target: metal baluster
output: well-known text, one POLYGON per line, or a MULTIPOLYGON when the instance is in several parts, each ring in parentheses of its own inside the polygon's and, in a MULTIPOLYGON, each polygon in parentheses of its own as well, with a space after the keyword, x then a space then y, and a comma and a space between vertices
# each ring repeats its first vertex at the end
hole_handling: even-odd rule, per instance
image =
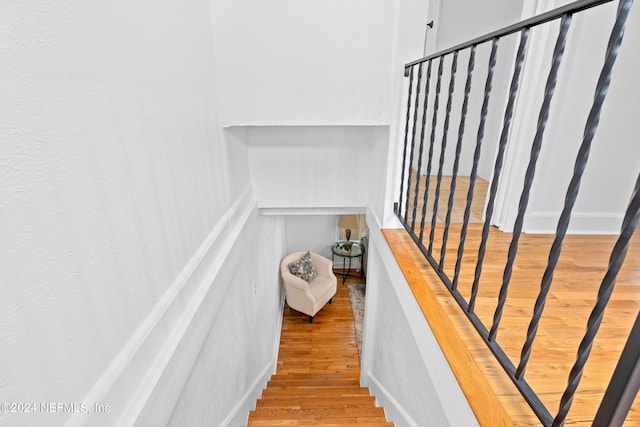
POLYGON ((579 149, 574 168, 574 172, 568 188, 563 209, 558 222, 554 241, 551 247, 547 266, 542 279, 539 294, 535 303, 533 316, 528 328, 527 337, 521 352, 521 359, 516 374, 519 378, 523 375, 530 356, 532 346, 552 281, 555 268, 559 259, 563 241, 569 225, 571 213, 577 197, 583 172, 586 167, 592 142, 598 126, 602 105, 606 97, 611 79, 612 70, 622 41, 624 26, 632 1, 628 0, 621 0, 620 7, 610 37, 604 64, 598 81, 592 106, 586 124, 582 143, 579 149))
MULTIPOLYGON (((453 94, 455 86, 455 76, 457 69, 457 65, 458 51, 454 51, 453 56, 447 102, 444 122, 438 173, 435 191, 432 220, 428 250, 429 255, 431 255, 434 241, 440 190, 447 144, 447 142, 453 94)), ((442 265, 439 265, 439 270, 442 271, 442 265)))
POLYGON ((430 139, 430 144, 425 182, 425 187, 423 199, 423 205, 419 239, 422 243, 424 232, 424 221, 426 214, 426 210, 428 198, 428 192, 430 184, 430 177, 432 164, 433 152, 435 140, 439 102, 439 96, 441 88, 441 80, 443 69, 444 56, 440 56, 439 59, 438 73, 437 78, 435 94, 434 105, 432 120, 432 125, 430 139))
POLYGON ((481 153, 481 148, 484 137, 485 126, 490 96, 492 88, 492 83, 496 62, 497 52, 500 38, 493 38, 492 45, 488 66, 488 72, 485 84, 483 103, 481 110, 480 121, 477 133, 477 139, 474 154, 469 186, 460 239, 452 284, 452 289, 456 289, 462 262, 462 258, 464 251, 464 247, 473 198, 478 166, 481 153))
POLYGON ((461 117, 458 132, 458 137, 455 152, 455 156, 450 187, 450 192, 448 201, 448 205, 443 234, 441 251, 439 264, 442 270, 444 267, 444 259, 445 259, 449 228, 451 221, 451 216, 453 208, 454 197, 456 186, 457 174, 458 172, 463 139, 470 92, 471 88, 472 76, 475 63, 475 53, 476 45, 473 45, 470 50, 467 75, 464 92, 463 105, 462 103, 461 117))
MULTIPOLYGON (((404 188, 403 188, 405 176, 406 158, 408 142, 409 123, 410 117, 411 103, 413 80, 413 65, 409 69, 405 69, 405 77, 409 74, 409 84, 407 106, 404 141, 402 161, 401 177, 400 186, 399 203, 398 201, 397 215, 401 215, 402 211, 402 203, 404 188)), ((406 214, 405 216, 404 222, 406 222, 406 214)))
POLYGON ((572 20, 572 14, 565 14, 562 19, 552 58, 552 65, 547 78, 543 102, 539 114, 536 132, 531 150, 530 159, 525 175, 524 184, 519 203, 519 207, 512 238, 509 248, 507 260, 504 271, 502 284, 499 292, 498 303, 494 313, 493 322, 489 335, 489 340, 494 340, 499 326, 506 300, 514 263, 517 255, 519 239, 523 228, 524 218, 527 209, 530 193, 534 178, 538 158, 541 150, 544 133, 548 120, 551 103, 557 82, 558 73, 565 49, 567 36, 572 20))
MULTIPOLYGON (((569 381, 560 401, 560 407, 558 413, 553 421, 553 426, 559 426, 563 424, 573 401, 573 397, 582 377, 582 372, 589 356, 593 342, 600 326, 604 312, 614 287, 616 278, 626 255, 629 242, 637 226, 640 215, 640 175, 636 182, 632 198, 622 223, 622 230, 614 247, 609 260, 609 267, 598 292, 598 299, 587 324, 587 331, 578 348, 578 356, 569 375, 569 381)), ((574 175, 571 180, 567 200, 558 225, 559 230, 567 211, 565 222, 562 226, 564 236, 570 217, 572 208, 580 186, 580 178, 588 160, 590 145, 598 125, 601 109, 611 81, 611 73, 621 45, 624 31, 624 26, 632 4, 632 0, 621 0, 620 5, 607 50, 607 55, 598 84, 595 100, 591 110, 585 131, 585 138, 579 152, 574 175)), ((560 239, 556 257, 554 250, 555 240, 551 249, 556 263, 562 243, 560 239)), ((553 274, 552 269, 550 275, 545 271, 543 278, 549 276, 545 296, 553 274)))
POLYGON ((419 105, 420 91, 420 84, 422 73, 422 63, 420 63, 418 69, 418 79, 416 85, 416 92, 414 112, 413 123, 412 135, 411 140, 411 146, 409 156, 408 174, 407 187, 406 202, 405 211, 405 224, 408 220, 408 212, 411 189, 411 180, 413 164, 413 159, 415 144, 415 137, 417 122, 417 117, 419 105))
POLYGON ((622 426, 634 401, 640 387, 640 348, 637 344, 640 340, 640 310, 633 326, 621 355, 595 417, 592 426, 597 427, 613 427, 622 426))
POLYGON ((493 179, 491 185, 489 199, 486 210, 486 216, 482 232, 481 242, 479 248, 471 294, 468 308, 468 312, 473 312, 478 291, 479 282, 482 270, 482 266, 486 250, 486 246, 494 207, 496 194, 504 159, 504 153, 506 146, 510 127, 512 119, 516 96, 519 88, 521 71, 524 63, 524 59, 530 28, 524 28, 521 32, 520 42, 516 58, 514 71, 512 77, 509 95, 504 117, 503 126, 494 167, 493 179))
POLYGON ((426 124, 428 101, 430 87, 431 67, 432 61, 428 60, 427 70, 423 108, 421 131, 420 140, 418 160, 416 184, 414 199, 414 204, 411 229, 413 233, 415 226, 416 211, 418 203, 419 186, 420 178, 420 173, 422 165, 423 156, 424 138, 426 124))

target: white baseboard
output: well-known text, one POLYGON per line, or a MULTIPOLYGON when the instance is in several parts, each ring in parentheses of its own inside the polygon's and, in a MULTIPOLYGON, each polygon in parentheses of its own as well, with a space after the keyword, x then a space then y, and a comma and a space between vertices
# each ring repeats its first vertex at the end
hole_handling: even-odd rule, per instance
POLYGON ((257 214, 257 203, 252 200, 251 191, 247 190, 220 219, 195 253, 149 314, 82 401, 91 403, 108 404, 111 410, 108 414, 102 413, 74 413, 67 421, 66 426, 101 426, 166 425, 190 373, 218 310, 214 306, 222 304, 227 289, 211 286, 224 264, 226 257, 251 215, 257 214))
POLYGON ((401 427, 405 426, 410 427, 418 427, 418 425, 408 413, 382 384, 370 371, 366 375, 368 382, 368 386, 372 394, 376 400, 376 405, 383 407, 387 421, 392 422, 397 427, 401 427))
MULTIPOLYGON (((573 212, 568 230, 569 234, 613 235, 619 234, 624 214, 622 213, 618 214, 609 212, 573 212)), ((535 212, 527 215, 525 222, 524 232, 534 234, 555 234, 558 220, 560 216, 560 212, 535 212)))

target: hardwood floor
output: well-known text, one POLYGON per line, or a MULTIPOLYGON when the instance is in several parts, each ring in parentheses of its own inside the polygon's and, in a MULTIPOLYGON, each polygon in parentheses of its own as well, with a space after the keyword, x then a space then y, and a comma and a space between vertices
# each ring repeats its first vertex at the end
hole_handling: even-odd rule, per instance
POLYGON ((338 289, 332 303, 326 305, 315 317, 311 324, 307 316, 285 307, 280 346, 276 374, 272 376, 256 405, 256 409, 250 413, 248 427, 274 426, 357 426, 361 427, 392 426, 385 418, 383 409, 375 406, 375 402, 368 389, 359 386, 360 369, 353 322, 347 288, 347 283, 362 283, 361 279, 348 278, 344 285, 338 280, 338 289))
MULTIPOLYGON (((607 266, 609 254, 616 236, 567 236, 544 312, 525 377, 551 413, 555 414, 580 342, 585 331, 588 316, 595 302, 599 286, 607 266)), ((540 425, 537 420, 476 333, 408 235, 405 230, 383 230, 386 238, 425 313, 443 312, 441 317, 425 314, 460 382, 477 415, 488 409, 477 383, 487 382, 515 425, 540 425), (482 377, 477 381, 471 380, 469 360, 480 369, 482 377), (451 334, 461 338, 464 349, 451 343, 451 334)), ((606 312, 565 425, 590 425, 640 306, 640 236, 636 233, 606 312)), ((509 357, 517 365, 553 236, 523 234, 497 339, 509 357)), ((489 238, 489 244, 480 281, 476 312, 485 325, 491 325, 511 235, 492 228, 489 238)), ((470 294, 481 230, 481 224, 470 224, 458 289, 467 300, 470 294)), ((461 226, 452 224, 443 270, 452 278, 461 226)), ((637 398, 624 425, 640 425, 640 402, 637 398)), ((439 255, 440 249, 437 238, 433 250, 439 255)), ((442 224, 438 224, 435 235, 442 233, 442 224)))
MULTIPOLYGON (((581 340, 602 279, 607 268, 609 255, 617 236, 570 235, 566 238, 532 351, 525 377, 550 412, 555 415, 581 340)), ((471 388, 465 392, 471 401, 484 394, 480 383, 487 382, 510 415, 511 421, 518 425, 539 425, 537 420, 506 376, 450 295, 404 230, 384 230, 385 235, 419 302, 429 307, 440 306, 427 319, 440 335, 440 344, 446 352, 451 343, 450 335, 454 334, 464 342, 465 354, 483 371, 477 385, 468 380, 470 374, 466 357, 454 346, 450 348, 448 357, 461 381, 471 388)), ((587 364, 571 410, 564 425, 590 425, 640 306, 640 237, 638 231, 633 240, 587 364)), ((517 365, 553 238, 549 235, 522 234, 497 340, 511 360, 517 365)), ((491 228, 475 310, 487 329, 491 326, 512 234, 491 228)), ((484 205, 489 183, 479 179, 476 183, 458 288, 467 302, 470 297, 481 233, 484 205)), ((459 177, 454 195, 450 229, 442 268, 449 278, 453 278, 462 221, 469 181, 467 177, 459 177)), ((452 177, 443 176, 434 230, 433 257, 440 262, 443 231, 452 177)), ((407 218, 409 223, 413 222, 414 203, 416 215, 415 233, 419 234, 425 184, 425 175, 418 180, 413 169, 408 205, 407 218), (416 182, 419 186, 419 198, 414 199, 416 182)), ((430 238, 436 177, 432 175, 429 186, 424 242, 427 246, 430 238)), ((625 425, 640 425, 640 397, 636 399, 625 425)), ((482 414, 490 403, 477 404, 482 414)))
MULTIPOLYGON (((407 214, 408 223, 413 222, 415 208, 415 229, 419 235, 419 227, 422 216, 422 211, 424 204, 424 190, 426 186, 426 175, 421 175, 418 184, 418 198, 415 200, 416 174, 414 169, 411 178, 411 186, 407 214)), ((454 223, 462 223, 466 206, 467 195, 470 184, 469 177, 457 177, 450 221, 454 223)), ((488 188, 488 182, 478 177, 474 186, 474 196, 471 205, 469 223, 482 223, 485 198, 488 188)), ((436 223, 444 223, 447 215, 449 198, 452 180, 452 176, 442 176, 436 214, 436 223)), ((427 207, 425 211, 425 227, 428 231, 432 220, 437 180, 437 176, 431 176, 429 183, 429 189, 427 197, 427 207)), ((406 206, 406 200, 403 200, 403 206, 406 206)), ((404 207, 402 213, 404 217, 404 207)))

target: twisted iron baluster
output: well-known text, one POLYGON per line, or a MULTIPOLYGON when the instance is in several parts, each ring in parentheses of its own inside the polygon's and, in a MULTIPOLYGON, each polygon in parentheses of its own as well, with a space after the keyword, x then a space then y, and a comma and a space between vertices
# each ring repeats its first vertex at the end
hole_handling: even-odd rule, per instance
MULTIPOLYGON (((415 144, 415 137, 417 122, 417 117, 419 104, 420 92, 420 84, 422 73, 422 63, 420 63, 418 69, 418 79, 416 85, 416 92, 412 132, 410 153, 409 156, 409 169, 407 186, 407 190, 405 212, 405 224, 408 220, 408 212, 411 188, 411 178, 412 174, 411 171, 413 167, 413 159, 415 144)), ((415 213, 415 206, 414 211, 415 213)))
POLYGON ((521 352, 521 359, 516 372, 516 377, 520 379, 523 375, 530 356, 532 346, 552 281, 555 268, 559 259, 563 241, 569 225, 572 209, 578 195, 581 178, 586 167, 592 142, 598 126, 602 105, 606 97, 611 79, 612 69, 616 59, 623 36, 624 26, 632 1, 628 0, 621 0, 615 23, 610 37, 604 64, 598 81, 592 106, 586 124, 582 143, 579 149, 574 168, 574 172, 569 185, 565 199, 565 203, 558 222, 555 239, 551 247, 547 266, 542 279, 539 294, 535 302, 533 316, 528 328, 527 337, 521 352))
MULTIPOLYGON (((579 346, 576 361, 570 372, 567 387, 563 394, 559 407, 559 411, 552 425, 561 426, 564 422, 572 403, 574 395, 579 383, 594 340, 602 321, 603 314, 614 288, 617 275, 624 261, 627 251, 629 242, 638 224, 640 217, 640 175, 639 175, 628 207, 623 222, 621 233, 612 251, 609 263, 609 267, 600 287, 596 304, 588 320, 587 331, 579 346)), ((596 99, 601 99, 597 111, 590 115, 596 127, 602 102, 605 98, 611 75, 611 71, 623 38, 624 26, 632 4, 632 0, 621 0, 617 17, 611 34, 605 62, 596 93, 596 99)), ((586 163, 588 156, 588 148, 587 146, 584 163, 586 163)), ((590 133, 592 139, 595 128, 590 133)), ((575 187, 579 187, 579 180, 575 187)))
POLYGON ((453 207, 454 197, 456 186, 457 174, 458 172, 466 119, 473 72, 475 63, 475 53, 476 45, 473 45, 470 50, 467 77, 465 85, 464 95, 458 132, 458 137, 455 152, 455 157, 452 174, 452 181, 451 181, 447 212, 443 234, 441 251, 439 264, 442 271, 444 267, 444 262, 449 229, 453 207))
POLYGON ((603 427, 622 426, 629 412, 640 389, 640 348, 637 344, 640 340, 640 311, 638 309, 635 320, 631 328, 609 383, 600 403, 599 408, 593 420, 592 427, 603 427))
POLYGON ((414 207, 413 209, 411 230, 414 232, 415 224, 416 212, 418 201, 420 174, 422 164, 423 156, 424 138, 427 114, 428 100, 430 87, 431 67, 431 60, 428 61, 425 89, 423 108, 421 131, 419 150, 417 172, 416 185, 414 199, 414 207))
POLYGON ((432 126, 430 138, 430 144, 425 182, 425 187, 423 199, 423 205, 419 241, 422 242, 424 233, 424 219, 426 215, 426 209, 428 198, 428 192, 430 184, 430 178, 436 130, 439 101, 439 96, 441 88, 441 80, 443 69, 444 56, 439 56, 439 62, 437 80, 436 85, 433 114, 432 119, 432 126))
MULTIPOLYGON (((409 84, 405 128, 404 143, 402 159, 401 179, 400 184, 400 190, 397 213, 400 216, 402 212, 402 202, 404 190, 403 186, 404 184, 404 179, 406 163, 406 159, 408 140, 409 125, 411 105, 411 101, 413 81, 413 66, 411 66, 408 71, 409 75, 409 84)), ((405 77, 407 72, 405 68, 405 77)), ((406 215, 404 220, 406 223, 406 215)))
POLYGON ((617 276, 622 266, 626 256, 630 240, 634 233, 640 218, 640 174, 639 176, 631 200, 624 218, 621 233, 615 244, 610 257, 608 269, 599 289, 596 303, 588 319, 587 330, 579 346, 576 360, 570 372, 568 384, 561 399, 559 412, 554 420, 553 426, 562 424, 571 406, 574 394, 581 379, 584 366, 590 354, 593 342, 601 324, 605 310, 615 286, 617 276))
POLYGON ((486 247, 495 201, 496 194, 504 159, 504 154, 508 138, 509 131, 512 119, 516 96, 519 88, 521 71, 522 71, 528 38, 530 32, 530 28, 524 28, 521 32, 520 42, 516 58, 505 115, 504 117, 503 126, 494 167, 493 178, 490 189, 490 193, 485 215, 486 216, 482 232, 481 242, 479 247, 477 260, 469 305, 467 309, 469 313, 473 312, 478 291, 479 284, 486 247))
POLYGON ((492 90, 492 81, 496 63, 497 51, 500 38, 493 38, 492 45, 488 66, 488 72, 485 84, 483 104, 482 103, 480 121, 477 133, 477 139, 474 153, 472 170, 470 176, 470 181, 461 232, 460 243, 458 249, 457 257, 452 284, 452 289, 456 289, 460 272, 471 208, 473 199, 479 161, 481 153, 481 148, 484 137, 485 126, 491 90, 492 90))
POLYGON ((547 124, 551 104, 557 81, 558 70, 562 61, 568 32, 572 19, 572 14, 565 14, 562 19, 552 58, 552 65, 548 75, 544 95, 544 99, 539 114, 537 125, 537 129, 531 149, 530 161, 525 174, 524 186, 520 198, 519 207, 512 238, 509 248, 507 262, 504 269, 502 285, 499 292, 498 303, 494 313, 493 322, 489 335, 489 339, 494 341, 502 315, 514 264, 518 249, 518 245, 523 226, 525 213, 527 209, 530 193, 534 178, 537 161, 540 153, 545 129, 547 124))
MULTIPOLYGON (((439 166, 436 185, 434 199, 432 220, 428 250, 429 255, 431 255, 434 242, 437 215, 439 198, 445 157, 447 144, 449 123, 450 123, 450 114, 452 106, 452 101, 455 84, 455 76, 457 69, 458 50, 453 53, 453 58, 451 68, 451 73, 448 92, 448 98, 445 113, 445 119, 443 127, 443 134, 439 162, 439 166)), ((442 265, 439 265, 439 271, 442 271, 442 265)))

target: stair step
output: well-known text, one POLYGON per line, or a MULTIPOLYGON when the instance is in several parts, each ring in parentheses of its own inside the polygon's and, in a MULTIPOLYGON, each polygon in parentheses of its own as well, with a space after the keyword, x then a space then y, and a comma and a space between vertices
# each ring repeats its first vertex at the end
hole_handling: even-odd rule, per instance
POLYGON ((288 374, 278 373, 271 376, 270 380, 291 380, 314 379, 323 379, 327 380, 340 379, 359 379, 359 376, 351 374, 337 373, 330 374, 326 373, 290 373, 288 374))
POLYGON ((262 396, 264 398, 271 396, 295 396, 303 396, 307 397, 314 396, 337 397, 362 396, 369 396, 369 389, 353 386, 336 387, 328 386, 313 386, 311 387, 299 387, 295 388, 295 393, 293 392, 294 388, 267 388, 263 391, 262 396))
POLYGON ((371 418, 377 421, 386 421, 383 409, 378 407, 371 407, 367 408, 322 408, 300 409, 274 408, 256 408, 251 414, 262 419, 268 419, 285 420, 289 419, 296 420, 311 420, 316 419, 324 421, 333 418, 348 418, 352 420, 356 418, 371 418))
POLYGON ((366 418, 360 418, 356 419, 350 418, 346 418, 342 419, 320 420, 252 420, 250 424, 253 427, 258 427, 299 426, 313 426, 320 425, 326 427, 393 427, 393 424, 385 421, 377 421, 366 418))
POLYGON ((312 427, 316 426, 333 427, 393 427, 392 423, 387 422, 382 408, 376 407, 375 398, 371 396, 368 388, 360 387, 360 366, 354 334, 352 314, 349 304, 347 286, 339 288, 331 306, 322 310, 310 325, 306 317, 290 310, 285 310, 276 370, 256 403, 255 410, 249 413, 248 427, 312 427))
POLYGON ((281 388, 300 387, 325 386, 353 386, 360 387, 359 383, 359 379, 352 378, 334 379, 308 378, 301 378, 297 379, 272 379, 268 381, 267 387, 281 388))
POLYGON ((320 408, 370 408, 375 407, 375 400, 373 396, 351 396, 347 399, 339 397, 315 397, 311 398, 297 397, 265 397, 257 402, 256 408, 280 408, 297 409, 320 408))

